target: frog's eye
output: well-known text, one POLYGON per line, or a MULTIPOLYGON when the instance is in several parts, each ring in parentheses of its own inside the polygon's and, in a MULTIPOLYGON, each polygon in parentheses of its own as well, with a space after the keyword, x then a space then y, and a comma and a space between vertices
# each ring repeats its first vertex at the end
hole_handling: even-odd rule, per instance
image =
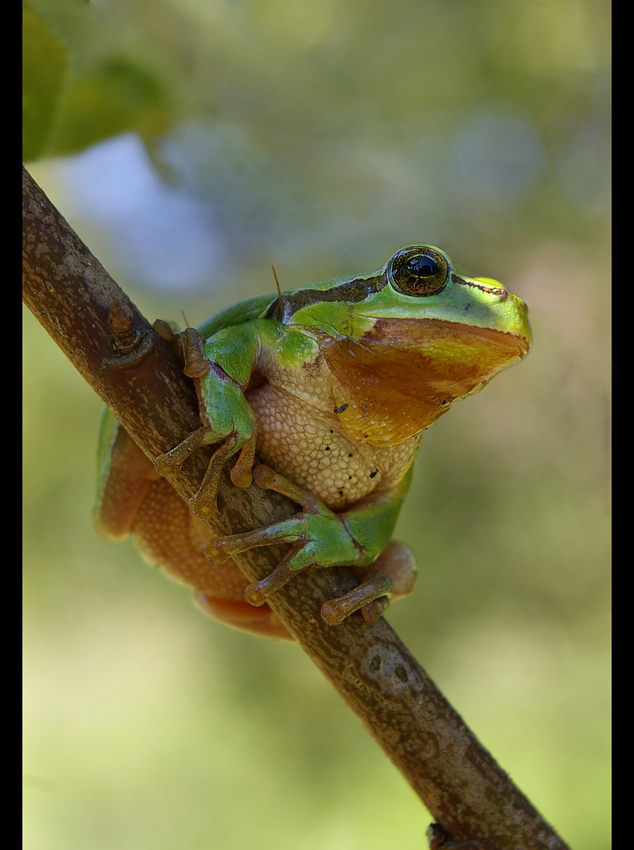
POLYGON ((397 253, 390 262, 388 272, 392 282, 397 289, 407 295, 419 297, 438 293, 445 285, 449 276, 449 263, 447 259, 441 252, 431 248, 408 248, 397 253))

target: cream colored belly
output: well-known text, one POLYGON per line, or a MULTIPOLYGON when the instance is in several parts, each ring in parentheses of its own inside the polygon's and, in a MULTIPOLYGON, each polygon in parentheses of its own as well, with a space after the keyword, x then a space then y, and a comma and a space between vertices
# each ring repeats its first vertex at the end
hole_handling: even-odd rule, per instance
POLYGON ((420 434, 399 445, 381 448, 353 443, 341 430, 334 414, 325 415, 318 409, 267 384, 247 394, 258 421, 257 453, 260 459, 299 485, 313 492, 333 510, 342 509, 376 490, 388 491, 402 478, 410 464, 420 442, 420 434))

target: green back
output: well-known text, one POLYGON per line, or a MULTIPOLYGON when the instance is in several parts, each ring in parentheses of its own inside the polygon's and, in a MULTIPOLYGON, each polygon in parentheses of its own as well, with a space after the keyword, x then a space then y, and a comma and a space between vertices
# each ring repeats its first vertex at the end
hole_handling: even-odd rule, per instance
POLYGON ((208 339, 220 330, 256 319, 264 313, 276 296, 270 294, 252 298, 241 302, 224 310, 200 324, 197 329, 204 339, 208 339))

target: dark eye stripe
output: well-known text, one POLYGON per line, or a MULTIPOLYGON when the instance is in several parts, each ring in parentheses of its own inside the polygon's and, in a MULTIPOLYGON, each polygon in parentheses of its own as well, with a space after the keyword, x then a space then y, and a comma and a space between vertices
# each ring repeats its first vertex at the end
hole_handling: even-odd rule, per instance
POLYGON ((283 293, 284 315, 282 315, 279 299, 273 300, 263 317, 281 321, 285 321, 300 310, 310 305, 325 302, 358 303, 364 301, 367 297, 383 288, 387 282, 382 275, 363 278, 357 278, 323 290, 310 287, 289 293, 283 293))

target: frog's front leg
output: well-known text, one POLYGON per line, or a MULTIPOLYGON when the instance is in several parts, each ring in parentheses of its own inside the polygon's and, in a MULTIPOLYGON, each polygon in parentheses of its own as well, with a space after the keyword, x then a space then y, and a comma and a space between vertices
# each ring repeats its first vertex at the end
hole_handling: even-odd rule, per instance
POLYGON ((256 438, 254 434, 246 439, 237 429, 224 438, 213 426, 202 426, 169 452, 155 459, 155 468, 163 476, 179 469, 187 458, 204 446, 220 442, 209 463, 199 490, 189 501, 190 509, 195 516, 206 518, 217 510, 217 497, 220 485, 222 472, 228 459, 240 451, 239 457, 229 474, 234 485, 244 489, 248 488, 253 480, 251 471, 254 460, 256 438))
POLYGON ((366 620, 373 623, 385 610, 394 587, 396 597, 401 597, 411 592, 416 577, 416 566, 412 551, 398 543, 388 543, 403 499, 409 485, 409 473, 393 493, 367 498, 357 506, 341 515, 333 513, 311 493, 300 488, 266 466, 258 466, 255 471, 255 482, 263 489, 271 489, 286 496, 302 506, 303 512, 287 520, 249 532, 210 541, 205 548, 206 556, 215 563, 221 563, 234 554, 276 542, 291 543, 290 550, 271 575, 247 588, 246 597, 253 605, 262 605, 271 594, 283 587, 298 571, 308 566, 324 567, 345 565, 354 567, 361 584, 340 598, 323 603, 322 616, 331 625, 339 625, 349 614, 361 609, 366 620))
MULTIPOLYGON (((230 473, 231 481, 238 487, 245 489, 251 485, 257 433, 255 417, 244 397, 244 387, 237 383, 233 376, 208 357, 202 337, 193 329, 189 328, 178 336, 185 374, 193 378, 198 397, 202 426, 171 450, 155 460, 156 470, 164 476, 177 471, 190 456, 206 445, 219 444, 210 461, 199 490, 188 502, 194 515, 206 518, 216 511, 222 472, 227 461, 239 451, 239 456, 230 473)), ((231 359, 232 348, 237 347, 230 336, 218 350, 231 359)), ((251 362, 247 357, 245 374, 250 374, 251 362)))

